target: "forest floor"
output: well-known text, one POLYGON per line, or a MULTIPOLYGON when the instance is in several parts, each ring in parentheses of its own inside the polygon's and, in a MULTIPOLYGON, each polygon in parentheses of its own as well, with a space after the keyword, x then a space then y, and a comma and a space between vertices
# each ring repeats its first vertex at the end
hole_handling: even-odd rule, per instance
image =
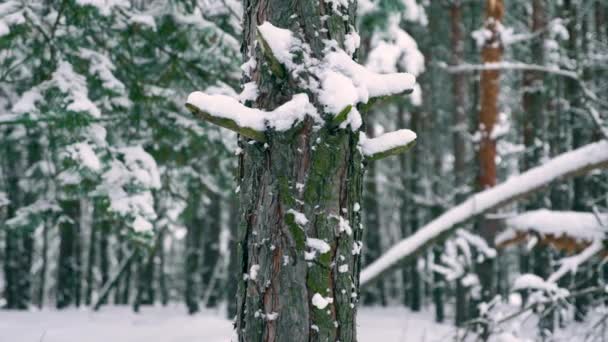
MULTIPOLYGON (((61 311, 46 310, 24 312, 0 311, 0 342, 169 342, 227 342, 232 333, 231 321, 225 319, 216 311, 208 311, 192 316, 187 315, 184 308, 179 306, 145 308, 137 315, 128 307, 107 307, 96 313, 85 310, 72 309, 61 311)), ((413 313, 401 308, 365 308, 359 312, 359 338, 360 342, 375 341, 389 342, 408 341, 421 341, 432 342, 444 341, 453 333, 454 328, 448 325, 438 325, 433 323, 431 313, 413 313)))
MULTIPOLYGON (((0 311, 0 342, 186 342, 227 342, 232 334, 232 324, 217 311, 208 310, 193 316, 186 315, 185 308, 179 306, 167 307, 144 307, 139 314, 134 313, 130 307, 107 307, 96 313, 85 309, 72 309, 61 311, 46 310, 21 312, 13 311, 0 311)), ((435 323, 431 312, 414 313, 404 308, 363 308, 358 313, 358 334, 360 342, 401 342, 405 341, 426 342, 454 341, 456 330, 452 325, 435 323)), ((590 327, 588 323, 584 325, 574 325, 566 329, 558 331, 551 341, 605 341, 608 327, 604 326, 598 339, 585 337, 590 327)), ((494 342, 519 341, 534 341, 535 337, 524 339, 514 339, 500 334, 491 339, 494 342)), ((533 336, 533 321, 512 328, 520 333, 527 331, 533 336)), ((591 320, 601 322, 600 318, 591 320)), ((597 330, 597 324, 593 324, 597 330)))

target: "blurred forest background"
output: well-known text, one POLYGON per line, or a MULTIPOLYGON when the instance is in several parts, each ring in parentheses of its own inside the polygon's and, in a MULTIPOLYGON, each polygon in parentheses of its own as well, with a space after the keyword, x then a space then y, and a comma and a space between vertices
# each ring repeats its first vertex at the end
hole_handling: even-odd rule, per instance
MULTIPOLYGON (((234 316, 235 278, 243 276, 235 269, 233 239, 237 216, 234 176, 238 152, 236 134, 194 119, 184 106, 187 95, 194 90, 239 97, 242 63, 240 42, 242 3, 235 0, 6 0, 0 3, 0 306, 6 309, 93 307, 130 304, 137 311, 143 305, 183 303, 192 314, 206 307, 225 307, 228 316, 234 316)), ((365 181, 364 222, 364 264, 369 264, 391 246, 473 194, 544 163, 560 154, 606 138, 608 101, 608 2, 601 0, 510 0, 494 16, 499 25, 487 25, 486 7, 500 0, 362 0, 358 1, 359 61, 377 72, 407 71, 417 76, 419 86, 412 95, 376 104, 367 117, 367 134, 373 136, 405 126, 418 133, 417 147, 397 158, 381 160, 369 166, 365 181)), ((608 202, 608 173, 598 169, 569 180, 561 181, 477 221, 469 220, 455 233, 397 269, 362 288, 362 305, 404 305, 415 311, 432 308, 436 320, 462 325, 477 317, 489 317, 496 293, 510 299, 519 274, 533 274, 544 280, 560 267, 559 260, 601 243, 605 257, 608 202), (487 225, 518 231, 512 236, 487 234, 487 225), (537 217, 515 223, 526 212, 537 217)), ((608 298, 601 290, 608 279, 608 265, 599 258, 586 258, 577 271, 559 277, 558 286, 576 294, 564 305, 557 300, 535 312, 542 335, 571 320, 583 321, 608 298)), ((519 306, 528 302, 528 290, 520 290, 519 306)), ((549 299, 560 296, 545 289, 549 299)))

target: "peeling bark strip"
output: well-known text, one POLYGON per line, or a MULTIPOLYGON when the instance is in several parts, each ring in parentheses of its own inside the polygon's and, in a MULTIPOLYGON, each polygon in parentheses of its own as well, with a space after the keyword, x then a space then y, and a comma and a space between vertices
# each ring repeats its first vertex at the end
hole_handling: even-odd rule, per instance
POLYGON ((359 279, 362 230, 360 212, 363 173, 366 160, 378 159, 405 152, 414 142, 416 134, 408 130, 399 130, 374 139, 366 139, 360 112, 378 99, 410 92, 415 82, 414 76, 403 73, 383 75, 371 72, 352 60, 345 47, 346 36, 354 35, 356 0, 328 3, 310 0, 246 0, 242 49, 245 91, 240 97, 244 104, 226 96, 194 92, 188 97, 187 106, 197 118, 240 133, 239 187, 240 201, 237 255, 241 276, 238 283, 236 329, 240 342, 275 341, 333 341, 356 342, 356 307, 359 297, 359 279))

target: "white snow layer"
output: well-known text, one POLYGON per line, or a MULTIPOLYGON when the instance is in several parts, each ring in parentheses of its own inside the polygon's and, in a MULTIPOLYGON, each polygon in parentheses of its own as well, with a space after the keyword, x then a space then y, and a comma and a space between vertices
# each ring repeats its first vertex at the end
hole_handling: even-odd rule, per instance
POLYGON ((97 8, 101 14, 106 16, 110 14, 113 7, 121 7, 126 8, 130 7, 130 2, 127 0, 77 0, 76 3, 82 6, 90 5, 97 8))
POLYGON ((295 38, 290 30, 279 28, 266 21, 261 25, 258 26, 258 31, 262 36, 264 40, 268 45, 271 50, 272 55, 281 63, 291 70, 294 67, 292 50, 301 45, 300 39, 295 38))
POLYGON ((291 209, 286 212, 293 214, 295 219, 295 223, 302 227, 304 227, 308 222, 308 220, 304 214, 293 209, 291 209))
POLYGON ((409 237, 399 242, 361 272, 361 285, 373 279, 405 257, 414 253, 423 248, 441 234, 450 231, 454 226, 486 211, 509 202, 526 193, 546 185, 552 181, 582 169, 587 169, 597 167, 603 163, 608 163, 608 141, 603 140, 557 156, 544 164, 519 175, 511 177, 506 181, 494 187, 476 194, 461 204, 447 211, 409 237))
MULTIPOLYGON (((413 89, 416 81, 413 75, 406 73, 398 73, 380 74, 372 71, 357 63, 344 51, 336 51, 328 54, 325 59, 325 63, 328 69, 340 73, 349 78, 356 92, 357 102, 366 103, 369 99, 374 97, 394 95, 413 89)), ((331 98, 344 89, 337 88, 324 89, 322 91, 331 93, 324 97, 326 100, 331 98)), ((323 104, 330 106, 332 105, 331 101, 325 103, 322 99, 323 104)), ((351 94, 350 96, 355 97, 351 94)))
POLYGON ((256 265, 252 265, 250 268, 248 276, 249 278, 250 279, 255 281, 257 278, 257 277, 260 267, 259 265, 255 264, 256 265))
MULTIPOLYGON (((407 73, 395 73, 383 74, 372 71, 354 61, 351 56, 360 44, 360 38, 356 32, 348 33, 344 46, 346 51, 339 49, 335 43, 328 42, 325 57, 321 60, 312 57, 309 52, 310 48, 301 42, 290 30, 276 27, 267 21, 258 26, 258 32, 272 56, 287 68, 291 75, 303 88, 317 93, 320 103, 325 107, 325 111, 336 115, 349 106, 352 106, 345 121, 339 127, 346 128, 349 124, 354 131, 361 126, 361 117, 354 105, 361 103, 366 103, 372 98, 400 94, 415 88, 415 77, 407 73), (298 75, 305 70, 317 75, 321 84, 314 80, 304 80, 298 75), (296 64, 293 60, 295 52, 303 52, 303 62, 296 64)), ((240 126, 262 131, 269 127, 279 130, 287 130, 296 122, 308 115, 321 122, 320 116, 305 94, 295 95, 292 100, 271 112, 246 107, 229 97, 217 95, 212 96, 201 92, 193 92, 188 98, 187 102, 212 115, 233 120, 240 126)), ((247 83, 240 97, 241 102, 257 98, 257 88, 247 83)), ((249 74, 254 64, 251 60, 242 66, 244 73, 249 74)), ((411 47, 415 43, 411 38, 405 44, 411 47)))
POLYGON ((70 158, 74 160, 84 167, 96 172, 101 170, 101 163, 97 156, 90 145, 86 142, 82 142, 71 145, 67 147, 67 151, 70 156, 70 158))
POLYGON ((312 238, 307 238, 307 246, 317 251, 321 254, 324 254, 330 251, 331 249, 330 245, 326 242, 320 239, 312 238))
POLYGON ((355 52, 360 46, 361 39, 358 33, 353 31, 353 32, 349 33, 345 35, 344 43, 345 51, 352 57, 355 52))
POLYGON ((133 222, 132 225, 134 231, 139 233, 150 232, 152 231, 153 227, 152 223, 140 216, 137 216, 133 222))
POLYGON ((387 133, 375 138, 368 138, 363 134, 360 135, 359 145, 363 154, 366 156, 371 156, 378 153, 385 152, 394 148, 406 145, 414 141, 417 137, 416 132, 406 129, 399 130, 387 133))
POLYGON ((322 310, 323 309, 327 307, 330 303, 333 303, 333 298, 329 297, 325 297, 318 293, 315 293, 312 298, 311 301, 313 305, 317 308, 322 310))

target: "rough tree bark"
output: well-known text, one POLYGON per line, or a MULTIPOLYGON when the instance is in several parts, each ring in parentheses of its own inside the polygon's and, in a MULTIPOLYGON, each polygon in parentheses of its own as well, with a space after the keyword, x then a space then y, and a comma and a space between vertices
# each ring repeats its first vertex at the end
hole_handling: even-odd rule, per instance
MULTIPOLYGON (((359 98, 335 111, 328 106, 337 102, 319 95, 342 91, 325 83, 320 74, 335 76, 347 84, 367 72, 353 62, 345 51, 353 51, 358 40, 354 32, 356 1, 349 1, 346 7, 340 3, 309 0, 245 0, 244 5, 243 60, 248 61, 243 82, 255 85, 256 93, 244 104, 261 110, 253 111, 230 99, 194 92, 188 100, 188 107, 198 117, 241 134, 240 143, 238 186, 240 210, 237 237, 238 280, 236 330, 239 341, 356 341, 356 305, 358 301, 361 239, 362 235, 360 209, 363 173, 366 158, 373 160, 403 152, 411 145, 411 140, 402 135, 396 146, 365 154, 359 143, 365 128, 351 121, 360 119, 359 112, 370 106, 373 98, 359 98), (262 126, 241 124, 261 113, 279 113, 281 120, 288 120, 288 127, 279 129, 268 122, 269 116, 263 116, 262 126), (287 103, 290 111, 300 110, 288 104, 301 103, 304 97, 308 98, 306 115, 297 120, 289 120, 291 113, 276 109, 287 103), (328 55, 338 58, 338 62, 327 59, 328 55), (244 113, 231 113, 240 109, 244 113)), ((398 94, 411 89, 411 75, 393 75, 392 81, 372 83, 383 85, 369 94, 373 97, 398 94)), ((372 86, 364 81, 359 86, 372 86)))
MULTIPOLYGON (((359 254, 353 254, 353 244, 361 240, 360 215, 354 208, 355 203, 361 203, 362 181, 362 161, 357 149, 358 135, 348 130, 337 130, 324 127, 316 131, 312 129, 312 122, 308 119, 299 134, 277 132, 268 134, 267 148, 261 144, 241 144, 244 151, 240 159, 240 211, 239 244, 241 272, 250 276, 239 280, 236 327, 240 341, 356 341, 355 315, 358 295, 359 254), (305 257, 307 238, 322 239, 331 245, 331 251, 320 256, 315 262, 307 263, 305 257), (314 296, 331 297, 334 301, 322 309, 311 304, 314 296), (310 220, 305 227, 299 226, 294 215, 287 213, 291 208, 303 214, 310 220), (353 229, 352 234, 336 234, 339 223, 347 221, 353 229), (337 268, 346 264, 349 271, 340 273, 337 268), (257 270, 257 277, 252 276, 252 268, 257 270)), ((245 0, 245 9, 243 53, 245 60, 250 53, 255 56, 258 66, 251 77, 258 85, 259 95, 253 106, 258 108, 273 109, 290 99, 297 90, 270 74, 260 51, 254 49, 257 25, 267 21, 278 27, 304 32, 299 38, 310 45, 313 55, 321 58, 325 39, 334 39, 342 46, 345 34, 354 27, 355 3, 345 13, 347 21, 333 11, 330 4, 315 1, 245 0), (320 20, 323 15, 329 16, 325 21, 320 20), (322 29, 326 29, 327 33, 318 33, 322 29)))

